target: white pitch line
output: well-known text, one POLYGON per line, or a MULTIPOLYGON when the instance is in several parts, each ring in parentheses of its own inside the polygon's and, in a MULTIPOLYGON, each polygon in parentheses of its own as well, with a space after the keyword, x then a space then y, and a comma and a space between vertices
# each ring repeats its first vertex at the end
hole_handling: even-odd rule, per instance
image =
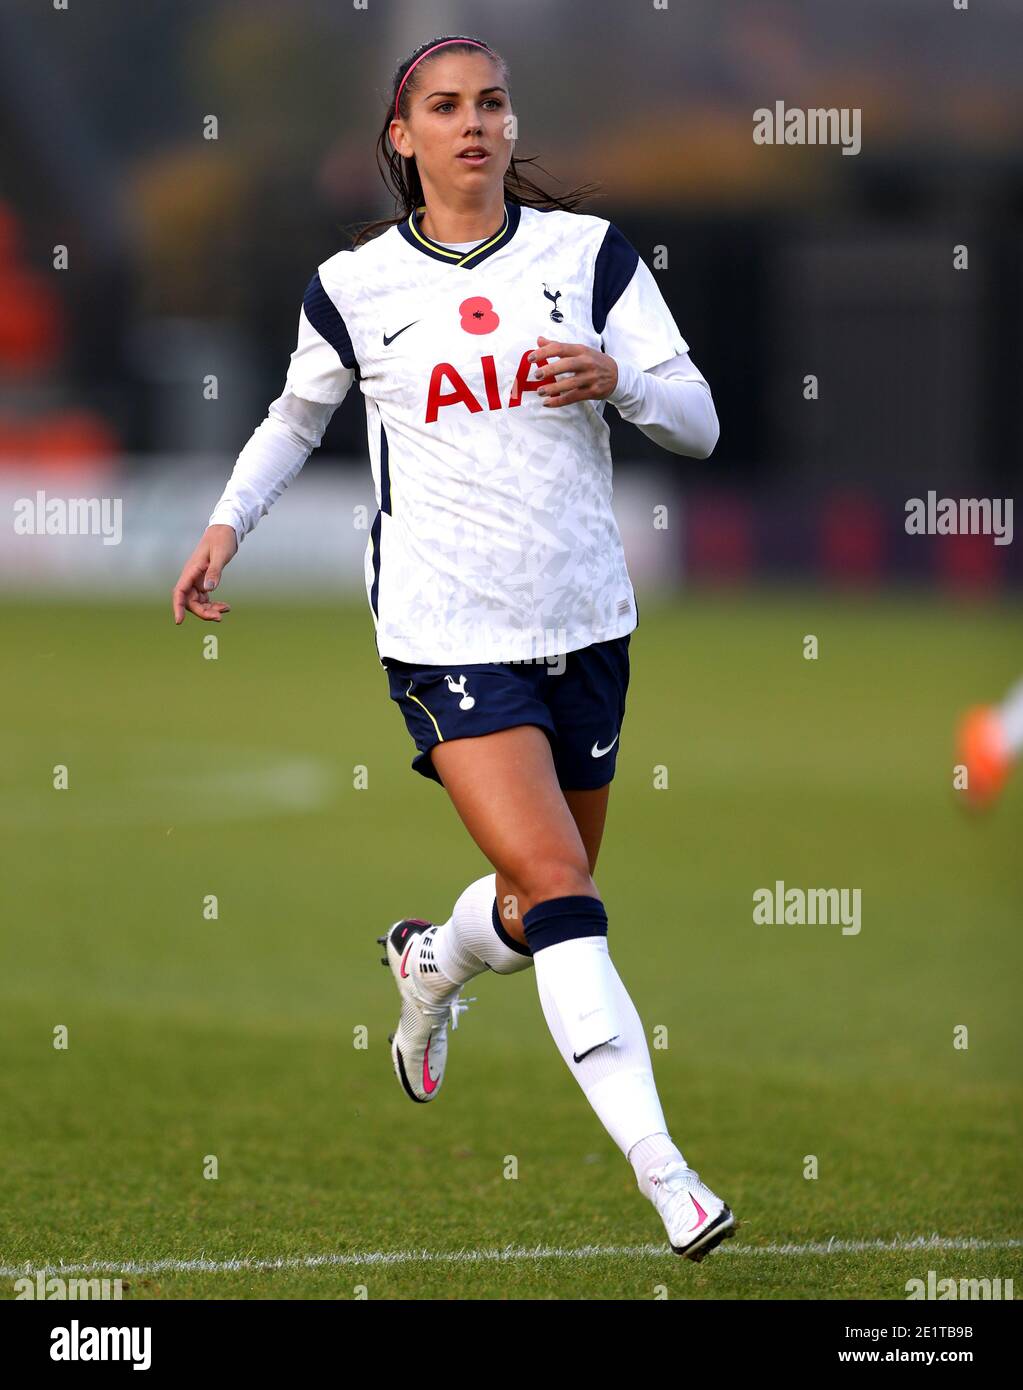
MULTIPOLYGON (((221 1259, 160 1259, 152 1261, 101 1261, 79 1264, 0 1266, 0 1277, 13 1278, 38 1275, 88 1275, 105 1273, 136 1274, 260 1271, 433 1263, 501 1263, 522 1260, 562 1260, 616 1257, 653 1257, 676 1258, 663 1243, 629 1246, 586 1246, 574 1248, 540 1246, 439 1252, 424 1249, 269 1258, 246 1257, 221 1259)), ((988 1240, 977 1238, 946 1238, 935 1235, 887 1240, 831 1240, 801 1244, 721 1245, 717 1252, 733 1256, 807 1256, 873 1252, 964 1251, 1006 1250, 1023 1248, 1023 1239, 988 1240)))

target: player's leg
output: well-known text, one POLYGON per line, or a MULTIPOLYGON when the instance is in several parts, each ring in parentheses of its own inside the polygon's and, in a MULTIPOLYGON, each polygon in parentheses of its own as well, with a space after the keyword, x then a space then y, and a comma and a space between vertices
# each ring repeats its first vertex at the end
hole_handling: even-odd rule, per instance
MULTIPOLYGON (((486 971, 508 976, 533 967, 533 958, 518 915, 518 901, 511 886, 492 870, 462 890, 447 920, 436 924, 407 918, 391 929, 395 948, 388 947, 388 964, 393 954, 399 988, 406 997, 418 998, 439 1011, 416 1019, 414 1003, 408 1008, 400 1039, 392 1036, 395 1069, 406 1090, 418 1100, 432 1099, 438 1090, 446 1059, 447 1037, 443 1006, 457 1000, 462 987, 486 971), (424 1053, 430 1045, 430 1074, 423 1073, 418 1057, 420 1042, 424 1053)), ((606 813, 608 787, 564 795, 581 837, 591 875, 595 866, 606 813)))
POLYGON ((583 790, 564 790, 563 794, 578 828, 586 850, 591 875, 595 870, 605 828, 610 790, 610 782, 599 788, 583 790))
MULTIPOLYGON (((554 719, 544 700, 546 690, 566 691, 561 675, 569 663, 559 662, 554 676, 547 665, 469 665, 456 678, 442 667, 416 667, 393 660, 387 663, 392 698, 399 704, 419 751, 412 766, 424 776, 440 782, 432 757, 433 749, 446 740, 469 737, 532 721, 554 733, 554 719)), ((413 993, 421 982, 421 992, 435 1002, 451 997, 453 980, 463 984, 488 969, 497 974, 512 974, 531 967, 533 961, 519 920, 516 896, 499 875, 491 871, 471 883, 456 900, 449 919, 436 925, 412 918, 396 924, 401 952, 411 943, 415 947, 401 967, 415 976, 418 957, 423 956, 425 980, 408 982, 410 973, 402 974, 388 952, 402 993, 413 993), (411 940, 422 936, 421 945, 411 940)), ((606 816, 609 785, 565 792, 564 797, 582 838, 591 874, 596 864, 606 816)))
POLYGON ((539 939, 530 940, 525 915, 533 906, 542 910, 543 954, 536 978, 545 1017, 565 1061, 609 1132, 632 1163, 640 1189, 656 1203, 676 1252, 698 1259, 730 1232, 735 1220, 724 1203, 702 1184, 670 1139, 658 1101, 643 1026, 607 952, 606 919, 592 877, 603 829, 628 680, 628 637, 571 654, 555 673, 533 666, 473 666, 454 672, 389 664, 391 691, 417 744, 416 770, 446 784, 459 813, 497 869, 464 890, 449 921, 438 926, 419 921, 397 923, 388 939, 388 958, 404 1001, 391 1052, 405 1091, 415 1100, 431 1100, 437 1093, 447 1053, 446 1003, 485 968, 507 974, 535 963, 539 939), (581 1021, 599 1030, 600 1008, 578 1008, 580 992, 614 1008, 619 1030, 582 1054, 575 1026, 581 1021), (497 912, 498 877, 503 897, 511 900, 526 943, 507 932, 497 912), (575 1009, 570 1028, 561 1015, 575 1009), (556 742, 554 759, 545 729, 556 742))
MULTIPOLYGON (((389 965, 403 1003, 397 1029, 390 1037, 395 1073, 409 1098, 422 1103, 437 1098, 445 1073, 448 1047, 448 1026, 457 1027, 462 987, 485 970, 508 975, 532 968, 532 953, 522 939, 508 934, 497 912, 495 875, 492 870, 462 890, 447 921, 436 923, 416 918, 401 919, 379 940, 385 947, 384 964, 389 965)), ((433 756, 439 747, 466 740, 479 747, 483 736, 532 721, 553 731, 553 720, 535 692, 543 673, 530 665, 481 663, 459 666, 457 671, 435 666, 418 667, 394 660, 386 661, 391 697, 399 705, 418 751, 411 765, 418 773, 441 784, 433 756)))
MULTIPOLYGON (((450 777, 459 790, 451 799, 485 855, 492 861, 540 865, 550 853, 559 869, 558 893, 596 894, 581 837, 555 778, 539 776, 552 768, 547 736, 536 726, 518 726, 482 735, 453 736, 459 726, 446 722, 447 739, 441 738, 416 765, 444 782, 450 777), (511 800, 498 788, 509 780, 516 794, 529 787, 530 778, 537 778, 536 791, 511 800), (502 806, 491 829, 484 828, 487 809, 495 810, 494 792, 502 806), (500 835, 512 824, 517 828, 504 842, 500 835)), ((531 968, 534 957, 521 932, 511 936, 498 913, 495 872, 488 873, 463 890, 448 921, 436 924, 417 919, 402 919, 380 940, 403 1000, 398 1028, 391 1038, 394 1069, 406 1093, 419 1103, 435 1099, 446 1071, 448 1013, 459 1006, 461 988, 487 969, 504 975, 531 968)), ((518 672, 497 681, 472 680, 486 704, 495 704, 509 681, 513 694, 521 695, 518 672)), ((521 893, 516 884, 507 888, 507 896, 518 908, 521 893)), ((438 691, 422 692, 436 710, 438 691)), ((543 706, 536 706, 537 717, 543 717, 543 706)))
MULTIPOLYGON (((435 766, 460 816, 478 846, 495 866, 500 884, 513 899, 535 967, 538 992, 546 1022, 564 1060, 605 1128, 632 1164, 641 1190, 658 1206, 674 1249, 697 1260, 733 1231, 734 1219, 726 1204, 700 1181, 668 1134, 641 1020, 607 950, 607 916, 592 879, 588 847, 559 782, 548 738, 541 729, 526 724, 481 738, 450 741, 433 749, 435 766)), ((575 798, 595 860, 607 797, 575 798)))
MULTIPOLYGON (((581 837, 591 877, 595 871, 606 820, 610 788, 609 784, 600 788, 577 791, 563 791, 563 795, 581 837)), ((510 883, 499 873, 494 873, 495 905, 502 927, 509 936, 522 945, 526 945, 525 933, 521 923, 518 900, 510 883)))

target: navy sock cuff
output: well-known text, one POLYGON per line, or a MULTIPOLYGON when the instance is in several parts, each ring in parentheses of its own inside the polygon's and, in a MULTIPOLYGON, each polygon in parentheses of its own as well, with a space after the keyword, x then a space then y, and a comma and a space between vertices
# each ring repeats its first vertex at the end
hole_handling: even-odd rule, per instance
POLYGON ((503 944, 514 952, 527 957, 532 955, 531 949, 513 938, 506 930, 501 922, 495 897, 492 909, 492 923, 496 934, 503 944))
POLYGON ((527 940, 532 953, 563 941, 578 938, 608 935, 608 919, 601 899, 583 895, 571 895, 538 903, 523 915, 522 921, 527 940))

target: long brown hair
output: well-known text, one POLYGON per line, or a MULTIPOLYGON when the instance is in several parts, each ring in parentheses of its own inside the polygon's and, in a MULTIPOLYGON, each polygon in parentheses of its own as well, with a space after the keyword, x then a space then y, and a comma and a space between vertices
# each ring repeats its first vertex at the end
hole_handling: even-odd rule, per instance
MULTIPOLYGON (((376 146, 378 168, 400 211, 396 217, 360 225, 355 223, 349 230, 354 249, 377 234, 409 218, 412 212, 425 201, 416 158, 406 159, 391 144, 389 130, 399 89, 406 74, 422 53, 440 43, 446 43, 445 53, 479 53, 482 40, 463 35, 433 38, 421 45, 397 66, 392 79, 390 98, 376 146)), ((536 157, 517 159, 513 154, 504 177, 505 198, 509 201, 545 210, 554 209, 573 211, 587 198, 599 191, 599 185, 587 184, 562 195, 549 192, 522 172, 521 166, 536 164, 536 157)), ((402 90, 398 113, 404 119, 408 119, 411 95, 421 86, 423 68, 421 63, 402 90)), ((484 45, 498 63, 505 85, 509 84, 510 69, 504 59, 484 45)))

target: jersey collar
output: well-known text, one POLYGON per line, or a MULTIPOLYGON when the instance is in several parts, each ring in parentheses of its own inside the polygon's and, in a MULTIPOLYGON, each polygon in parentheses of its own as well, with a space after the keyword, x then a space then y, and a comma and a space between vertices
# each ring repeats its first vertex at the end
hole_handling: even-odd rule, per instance
POLYGON ((445 262, 457 268, 471 269, 511 241, 518 228, 521 215, 521 206, 506 199, 504 204, 505 212, 503 226, 494 234, 486 238, 476 246, 464 252, 456 251, 439 244, 422 232, 419 222, 426 205, 421 205, 412 211, 408 219, 396 224, 399 232, 410 245, 433 259, 445 262))

